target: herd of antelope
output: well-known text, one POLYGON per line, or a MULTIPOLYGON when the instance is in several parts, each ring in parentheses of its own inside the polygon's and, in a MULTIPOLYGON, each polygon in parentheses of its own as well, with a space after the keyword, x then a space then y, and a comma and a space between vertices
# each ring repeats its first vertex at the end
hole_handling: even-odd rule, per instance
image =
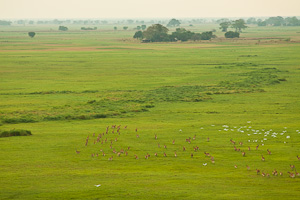
MULTIPOLYGON (((85 140, 85 146, 94 145, 98 143, 102 145, 108 144, 111 152, 104 152, 103 148, 97 152, 91 154, 91 157, 98 157, 100 156, 104 157, 112 152, 115 157, 119 157, 124 156, 128 157, 128 153, 131 149, 131 146, 117 150, 114 148, 116 143, 118 142, 118 138, 121 134, 121 129, 126 130, 128 126, 120 127, 122 126, 111 125, 113 126, 108 126, 104 132, 97 135, 94 133, 91 139, 89 135, 85 140), (113 136, 112 139, 108 139, 108 135, 113 136)), ((184 152, 188 149, 192 152, 188 153, 189 156, 190 154, 190 158, 194 158, 194 154, 198 154, 199 148, 197 145, 192 147, 193 148, 187 148, 192 146, 192 141, 196 141, 196 134, 192 138, 190 137, 185 139, 186 145, 182 146, 182 152, 184 152)), ((168 147, 165 143, 162 147, 164 149, 162 155, 157 152, 153 152, 152 155, 155 157, 178 157, 178 149, 172 152, 168 151, 168 147)), ((233 146, 235 152, 240 152, 242 157, 247 157, 246 151, 244 147, 244 143, 241 141, 237 143, 232 139, 230 139, 230 142, 233 146)), ((287 173, 289 177, 294 178, 300 175, 297 171, 295 165, 290 164, 290 168, 292 172, 288 171, 287 173)), ((262 162, 266 162, 272 154, 268 148, 266 152, 267 158, 262 153, 260 157, 262 162)), ((208 152, 204 151, 204 157, 209 159, 212 164, 215 164, 215 158, 208 152)), ((256 169, 256 174, 265 177, 270 177, 270 173, 264 172, 264 170, 256 169)), ((274 176, 283 176, 284 172, 278 172, 275 168, 271 174, 274 176)), ((148 152, 140 158, 148 159, 152 156, 148 152)), ((134 131, 137 139, 140 138, 140 133, 139 135, 137 127, 134 131)), ((137 153, 133 153, 134 155, 133 159, 139 159, 140 157, 137 153)), ((154 140, 159 141, 157 134, 155 134, 153 138, 154 140)), ((114 156, 108 156, 108 160, 111 161, 114 159, 114 156)), ((170 145, 175 145, 175 139, 170 141, 170 145)), ((255 149, 258 151, 261 145, 257 144, 255 149)), ((246 149, 251 152, 251 147, 247 145, 246 149)), ((157 142, 157 148, 161 148, 160 142, 157 142)), ((295 159, 296 160, 300 161, 300 157, 297 155, 295 159)), ((208 136, 205 142, 210 142, 210 138, 208 136)), ((80 151, 76 149, 76 153, 80 155, 80 151)), ((250 171, 250 166, 246 165, 248 171, 250 171)), ((233 165, 237 170, 238 166, 233 165)), ((206 162, 203 166, 207 166, 206 162)), ((224 128, 225 132, 227 127, 224 128)))

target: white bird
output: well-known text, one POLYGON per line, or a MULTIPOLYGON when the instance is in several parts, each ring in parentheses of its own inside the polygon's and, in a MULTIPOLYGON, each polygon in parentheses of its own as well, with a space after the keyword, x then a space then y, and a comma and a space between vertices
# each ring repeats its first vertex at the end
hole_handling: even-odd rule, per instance
POLYGON ((99 183, 98 185, 94 185, 97 187, 101 186, 99 183))
POLYGON ((203 163, 203 166, 206 166, 207 164, 208 163, 203 163))

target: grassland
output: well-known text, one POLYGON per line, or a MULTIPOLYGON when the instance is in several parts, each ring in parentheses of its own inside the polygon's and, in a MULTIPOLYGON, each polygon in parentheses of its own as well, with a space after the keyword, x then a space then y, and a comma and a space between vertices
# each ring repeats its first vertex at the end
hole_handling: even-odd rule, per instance
MULTIPOLYGON (((19 27, 1 28, 0 37, 0 110, 1 130, 23 129, 31 131, 32 136, 0 138, 0 199, 298 199, 300 177, 290 178, 287 172, 296 172, 300 165, 296 155, 300 155, 300 111, 300 62, 300 35, 294 27, 252 27, 246 30, 241 39, 229 40, 224 39, 221 32, 217 32, 218 39, 204 42, 150 43, 144 44, 132 39, 133 31, 112 31, 112 27, 104 27, 94 31, 79 31, 79 27, 71 27, 69 32, 58 32, 56 27, 41 26, 37 27, 19 27), (26 33, 34 29, 37 33, 34 38, 29 38, 26 33), (214 157, 215 163, 203 153, 208 152, 214 157), (284 175, 273 176, 271 171, 276 170, 284 175), (121 125, 118 133, 111 125, 121 125), (268 173, 271 177, 263 177, 261 173, 268 173), (240 152, 234 151, 234 147, 241 148, 240 152), (291 169, 289 165, 295 165, 296 170, 291 169), (185 141, 191 137, 191 144, 185 141), (257 176, 256 169, 262 172, 257 176), (85 146, 88 135, 90 140, 85 146), (236 141, 235 146, 229 139, 236 141), (144 158, 149 152, 150 158, 144 158), (265 161, 260 160, 263 154, 265 161), (273 153, 268 154, 267 148, 273 153), (243 150, 247 156, 242 156, 243 150), (113 161, 107 160, 113 156, 113 161)), ((216 25, 192 26, 192 31, 198 32, 217 27, 216 25)))

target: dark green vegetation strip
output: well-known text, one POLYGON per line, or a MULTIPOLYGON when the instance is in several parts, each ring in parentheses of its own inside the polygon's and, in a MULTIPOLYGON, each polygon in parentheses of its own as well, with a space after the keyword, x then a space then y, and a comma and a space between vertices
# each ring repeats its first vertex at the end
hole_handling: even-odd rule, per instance
MULTIPOLYGON (((231 67, 242 68, 250 71, 241 73, 232 73, 228 76, 235 78, 230 81, 221 81, 216 85, 205 86, 197 85, 187 85, 163 86, 150 90, 117 90, 109 91, 85 90, 80 92, 72 91, 43 91, 27 93, 17 93, 12 95, 78 95, 92 94, 92 99, 86 102, 77 103, 73 103, 52 107, 51 109, 39 110, 14 111, 9 113, 1 113, 0 118, 2 122, 7 124, 28 123, 43 121, 70 120, 83 120, 113 117, 127 117, 139 112, 145 112, 154 107, 157 102, 200 102, 213 99, 213 95, 222 94, 227 94, 257 92, 264 92, 263 87, 280 83, 280 81, 286 81, 286 78, 280 78, 281 73, 287 73, 276 68, 267 68, 257 69, 257 64, 247 63, 239 63, 231 67)), ((223 69, 222 65, 214 68, 217 69, 223 69)), ((0 95, 8 95, 5 92, 0 95)))
POLYGON ((5 131, 0 131, 0 137, 4 137, 19 136, 28 136, 32 135, 31 131, 27 130, 17 130, 13 129, 15 130, 5 131))

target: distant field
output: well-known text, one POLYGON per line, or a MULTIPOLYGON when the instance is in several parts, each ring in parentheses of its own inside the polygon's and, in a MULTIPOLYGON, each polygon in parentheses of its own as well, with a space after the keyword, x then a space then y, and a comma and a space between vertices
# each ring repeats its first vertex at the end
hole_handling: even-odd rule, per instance
POLYGON ((80 31, 80 26, 70 26, 68 32, 59 32, 55 26, 0 27, 0 131, 16 129, 31 130, 32 136, 0 138, 0 199, 278 199, 298 199, 300 177, 296 175, 300 166, 300 131, 300 57, 300 30, 293 27, 251 27, 245 30, 240 39, 225 39, 215 23, 185 28, 198 32, 216 29, 217 38, 211 41, 164 43, 141 43, 133 38, 134 29, 113 31, 113 26, 99 27, 97 31, 80 31), (36 37, 28 38, 27 31, 36 31, 36 37), (290 178, 288 172, 295 174, 296 178, 290 178), (256 168, 260 170, 257 176, 256 168))

